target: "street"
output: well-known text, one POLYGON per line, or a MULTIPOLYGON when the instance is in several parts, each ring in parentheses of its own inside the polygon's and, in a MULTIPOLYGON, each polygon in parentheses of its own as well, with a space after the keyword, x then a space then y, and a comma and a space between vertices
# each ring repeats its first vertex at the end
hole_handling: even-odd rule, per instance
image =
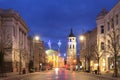
POLYGON ((97 76, 94 74, 81 72, 72 71, 74 72, 67 70, 66 70, 62 68, 58 69, 59 68, 55 68, 55 69, 47 71, 41 72, 31 73, 33 74, 19 76, 13 77, 6 79, 2 79, 5 80, 114 80, 112 79, 108 79, 100 77, 102 76, 97 76))

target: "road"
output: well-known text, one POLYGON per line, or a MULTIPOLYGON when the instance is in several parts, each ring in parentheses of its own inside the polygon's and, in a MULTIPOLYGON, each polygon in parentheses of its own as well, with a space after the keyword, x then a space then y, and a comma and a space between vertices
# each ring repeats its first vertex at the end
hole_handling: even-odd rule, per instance
POLYGON ((73 71, 74 72, 67 70, 66 70, 62 68, 61 69, 55 68, 55 69, 43 72, 39 72, 24 76, 14 77, 15 78, 3 79, 6 80, 109 80, 111 79, 107 79, 96 76, 90 73, 79 72, 73 71))

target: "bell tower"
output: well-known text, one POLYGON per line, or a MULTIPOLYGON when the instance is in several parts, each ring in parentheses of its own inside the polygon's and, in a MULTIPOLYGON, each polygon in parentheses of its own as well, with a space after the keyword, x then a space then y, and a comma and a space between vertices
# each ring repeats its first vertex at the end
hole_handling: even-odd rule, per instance
POLYGON ((77 49, 76 46, 77 42, 76 44, 76 38, 74 34, 73 35, 73 31, 72 28, 68 37, 68 41, 67 52, 67 64, 72 65, 76 64, 76 53, 77 49))

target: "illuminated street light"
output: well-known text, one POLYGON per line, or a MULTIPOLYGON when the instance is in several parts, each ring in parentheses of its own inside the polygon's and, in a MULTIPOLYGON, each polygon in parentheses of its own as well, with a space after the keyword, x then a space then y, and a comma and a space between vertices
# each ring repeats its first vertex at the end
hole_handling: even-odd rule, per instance
MULTIPOLYGON (((86 46, 86 36, 82 35, 81 36, 80 34, 79 39, 81 43, 81 53, 83 51, 86 46)), ((86 71, 86 57, 83 59, 85 59, 84 62, 85 63, 84 66, 86 71)))
POLYGON ((80 38, 81 42, 82 41, 85 39, 83 35, 81 35, 80 38))
POLYGON ((40 51, 41 51, 41 48, 40 48, 40 38, 39 35, 36 35, 34 36, 34 52, 35 52, 35 54, 37 54, 38 58, 37 58, 38 60, 36 61, 36 56, 34 55, 34 58, 33 58, 34 59, 34 68, 36 68, 36 66, 39 66, 39 68, 36 69, 36 70, 41 70, 41 66, 40 66, 40 51), (39 47, 37 48, 37 47, 39 47), (39 61, 39 62, 38 62, 39 61), (39 63, 39 64, 38 63, 39 63), (37 64, 37 65, 36 65, 37 64))
POLYGON ((35 36, 35 38, 34 39, 38 41, 39 39, 40 41, 40 37, 39 36, 35 36))

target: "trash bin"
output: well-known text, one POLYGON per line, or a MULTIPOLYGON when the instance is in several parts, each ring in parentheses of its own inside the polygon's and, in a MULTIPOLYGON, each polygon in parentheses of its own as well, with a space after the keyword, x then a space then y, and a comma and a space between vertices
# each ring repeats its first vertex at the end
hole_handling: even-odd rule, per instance
POLYGON ((95 74, 97 74, 97 70, 95 70, 95 74))

